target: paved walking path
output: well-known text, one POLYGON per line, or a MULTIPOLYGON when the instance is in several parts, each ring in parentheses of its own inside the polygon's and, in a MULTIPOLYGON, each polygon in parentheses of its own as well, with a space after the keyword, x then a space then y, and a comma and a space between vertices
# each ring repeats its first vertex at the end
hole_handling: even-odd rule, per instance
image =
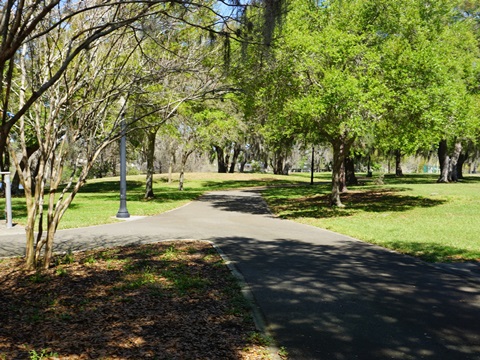
MULTIPOLYGON (((144 243, 170 239, 200 239, 213 241, 232 261, 248 283, 270 331, 280 346, 285 346, 292 360, 311 359, 319 360, 382 359, 480 359, 480 282, 477 278, 465 276, 331 232, 272 217, 258 193, 250 190, 211 193, 179 209, 156 216, 123 223, 73 230, 59 231, 57 237, 57 251, 78 250, 99 246, 110 246, 128 243, 144 243)), ((18 235, 0 236, 0 256, 23 254, 23 235, 18 235)))

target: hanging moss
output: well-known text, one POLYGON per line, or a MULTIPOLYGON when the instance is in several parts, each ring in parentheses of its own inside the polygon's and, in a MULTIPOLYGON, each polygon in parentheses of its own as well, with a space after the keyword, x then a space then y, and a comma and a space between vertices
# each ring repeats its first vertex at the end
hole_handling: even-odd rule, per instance
POLYGON ((270 46, 275 28, 281 24, 281 20, 284 7, 286 0, 264 0, 264 41, 267 46, 270 46))

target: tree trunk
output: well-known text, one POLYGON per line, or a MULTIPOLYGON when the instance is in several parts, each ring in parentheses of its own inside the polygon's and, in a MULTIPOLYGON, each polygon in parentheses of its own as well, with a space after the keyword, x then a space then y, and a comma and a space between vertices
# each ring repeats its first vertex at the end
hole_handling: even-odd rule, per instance
POLYGON ((34 231, 36 215, 29 213, 36 210, 30 207, 29 212, 27 219, 27 225, 25 226, 26 236, 26 249, 25 258, 26 268, 29 270, 34 270, 36 266, 35 249, 35 235, 34 231))
POLYGON ((154 173, 155 147, 156 136, 158 128, 152 128, 148 130, 147 137, 147 163, 146 186, 144 199, 153 199, 155 196, 153 190, 153 177, 154 173))
MULTIPOLYGON (((20 193, 19 189, 20 181, 20 177, 18 171, 16 171, 12 181, 12 186, 11 188, 12 194, 19 195, 20 193)), ((28 146, 26 147, 27 159, 27 163, 28 165, 28 161, 39 148, 38 144, 34 144, 36 145, 28 146)), ((20 163, 21 170, 23 171, 25 168, 25 161, 22 159, 20 163)), ((32 179, 32 189, 34 185, 34 182, 32 179)), ((34 171, 33 178, 35 175, 36 171, 34 171)))
POLYGON ((186 152, 182 155, 181 166, 180 174, 179 179, 179 190, 182 191, 184 190, 184 176, 185 168, 188 158, 193 152, 193 150, 186 152))
POLYGON ((311 159, 310 179, 310 185, 314 185, 314 176, 315 168, 314 170, 315 164, 315 150, 314 146, 312 146, 311 159))
POLYGON ((241 152, 241 147, 237 145, 235 145, 232 159, 230 166, 229 173, 234 173, 235 171, 236 164, 239 156, 241 152))
POLYGON ((248 161, 244 160, 240 162, 240 170, 239 168, 240 173, 243 173, 245 168, 245 165, 248 163, 246 162, 248 161))
POLYGON ((275 165, 273 170, 274 172, 274 174, 281 175, 283 172, 283 161, 282 157, 278 156, 277 156, 275 161, 275 165))
POLYGON ((400 150, 396 150, 395 153, 395 173, 397 177, 401 177, 404 176, 403 171, 401 165, 401 161, 402 155, 400 150))
POLYGON ((371 157, 369 154, 368 158, 367 169, 367 177, 371 178, 373 175, 371 168, 371 157))
POLYGON ((218 173, 226 173, 227 171, 227 165, 225 161, 224 154, 224 149, 218 146, 214 146, 217 156, 217 159, 218 173))
POLYGON ((48 269, 53 256, 53 245, 54 237, 58 223, 59 222, 54 220, 48 224, 47 233, 45 241, 45 247, 43 261, 43 269, 48 269))
POLYGON ((284 161, 285 159, 283 155, 282 155, 280 151, 277 151, 274 155, 273 164, 272 162, 273 168, 273 170, 274 174, 279 175, 285 175, 284 161))
POLYGON ((461 153, 458 159, 457 166, 457 173, 458 179, 464 179, 463 172, 463 167, 465 163, 469 156, 468 151, 465 153, 461 153))
POLYGON ((349 186, 354 186, 358 185, 358 179, 356 178, 354 164, 354 159, 349 156, 348 155, 345 159, 345 177, 346 185, 349 186))
POLYGON ((436 181, 439 183, 448 183, 448 174, 449 162, 449 158, 447 154, 447 141, 445 140, 441 140, 439 144, 438 152, 438 156, 440 165, 440 176, 438 180, 436 181))
POLYGON ((172 182, 172 176, 173 168, 175 161, 175 151, 172 150, 170 154, 170 157, 168 171, 168 184, 171 184, 172 182))
POLYGON ((461 142, 457 141, 455 144, 454 150, 450 158, 448 180, 451 182, 457 182, 458 180, 458 175, 457 170, 458 160, 462 150, 462 146, 461 142))
POLYGON ((340 176, 339 174, 340 180, 340 192, 343 193, 348 191, 346 179, 345 161, 343 161, 340 168, 340 176))
POLYGON ((345 136, 340 137, 331 141, 333 148, 332 180, 332 187, 331 200, 330 202, 331 206, 344 207, 342 203, 340 198, 342 183, 342 167, 344 170, 345 157, 348 153, 350 148, 353 143, 354 139, 345 140, 345 136))

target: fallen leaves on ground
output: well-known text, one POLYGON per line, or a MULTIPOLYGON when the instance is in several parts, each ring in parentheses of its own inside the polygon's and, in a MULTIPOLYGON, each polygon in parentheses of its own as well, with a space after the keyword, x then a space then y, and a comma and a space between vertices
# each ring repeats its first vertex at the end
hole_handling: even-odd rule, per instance
POLYGON ((0 359, 222 359, 269 359, 267 347, 255 340, 255 327, 246 302, 236 281, 214 248, 208 242, 184 241, 112 248, 57 256, 49 271, 39 272, 22 271, 22 259, 0 259, 0 359))

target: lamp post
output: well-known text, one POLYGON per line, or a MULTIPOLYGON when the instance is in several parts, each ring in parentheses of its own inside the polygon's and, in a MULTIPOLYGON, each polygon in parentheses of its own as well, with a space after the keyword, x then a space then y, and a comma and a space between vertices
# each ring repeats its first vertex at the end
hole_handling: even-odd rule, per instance
POLYGON ((315 149, 313 145, 312 147, 311 164, 311 176, 310 185, 314 185, 314 166, 315 164, 314 159, 315 149))
POLYGON ((6 218, 6 225, 7 229, 9 229, 13 227, 12 218, 12 212, 11 193, 11 189, 10 172, 0 172, 0 175, 4 175, 5 177, 5 186, 6 186, 5 190, 6 210, 5 208, 6 218))
POLYGON ((126 127, 125 118, 124 114, 126 101, 124 97, 122 96, 119 101, 121 108, 121 117, 120 122, 121 130, 120 153, 120 207, 116 215, 117 218, 129 218, 130 216, 126 206, 126 127))

